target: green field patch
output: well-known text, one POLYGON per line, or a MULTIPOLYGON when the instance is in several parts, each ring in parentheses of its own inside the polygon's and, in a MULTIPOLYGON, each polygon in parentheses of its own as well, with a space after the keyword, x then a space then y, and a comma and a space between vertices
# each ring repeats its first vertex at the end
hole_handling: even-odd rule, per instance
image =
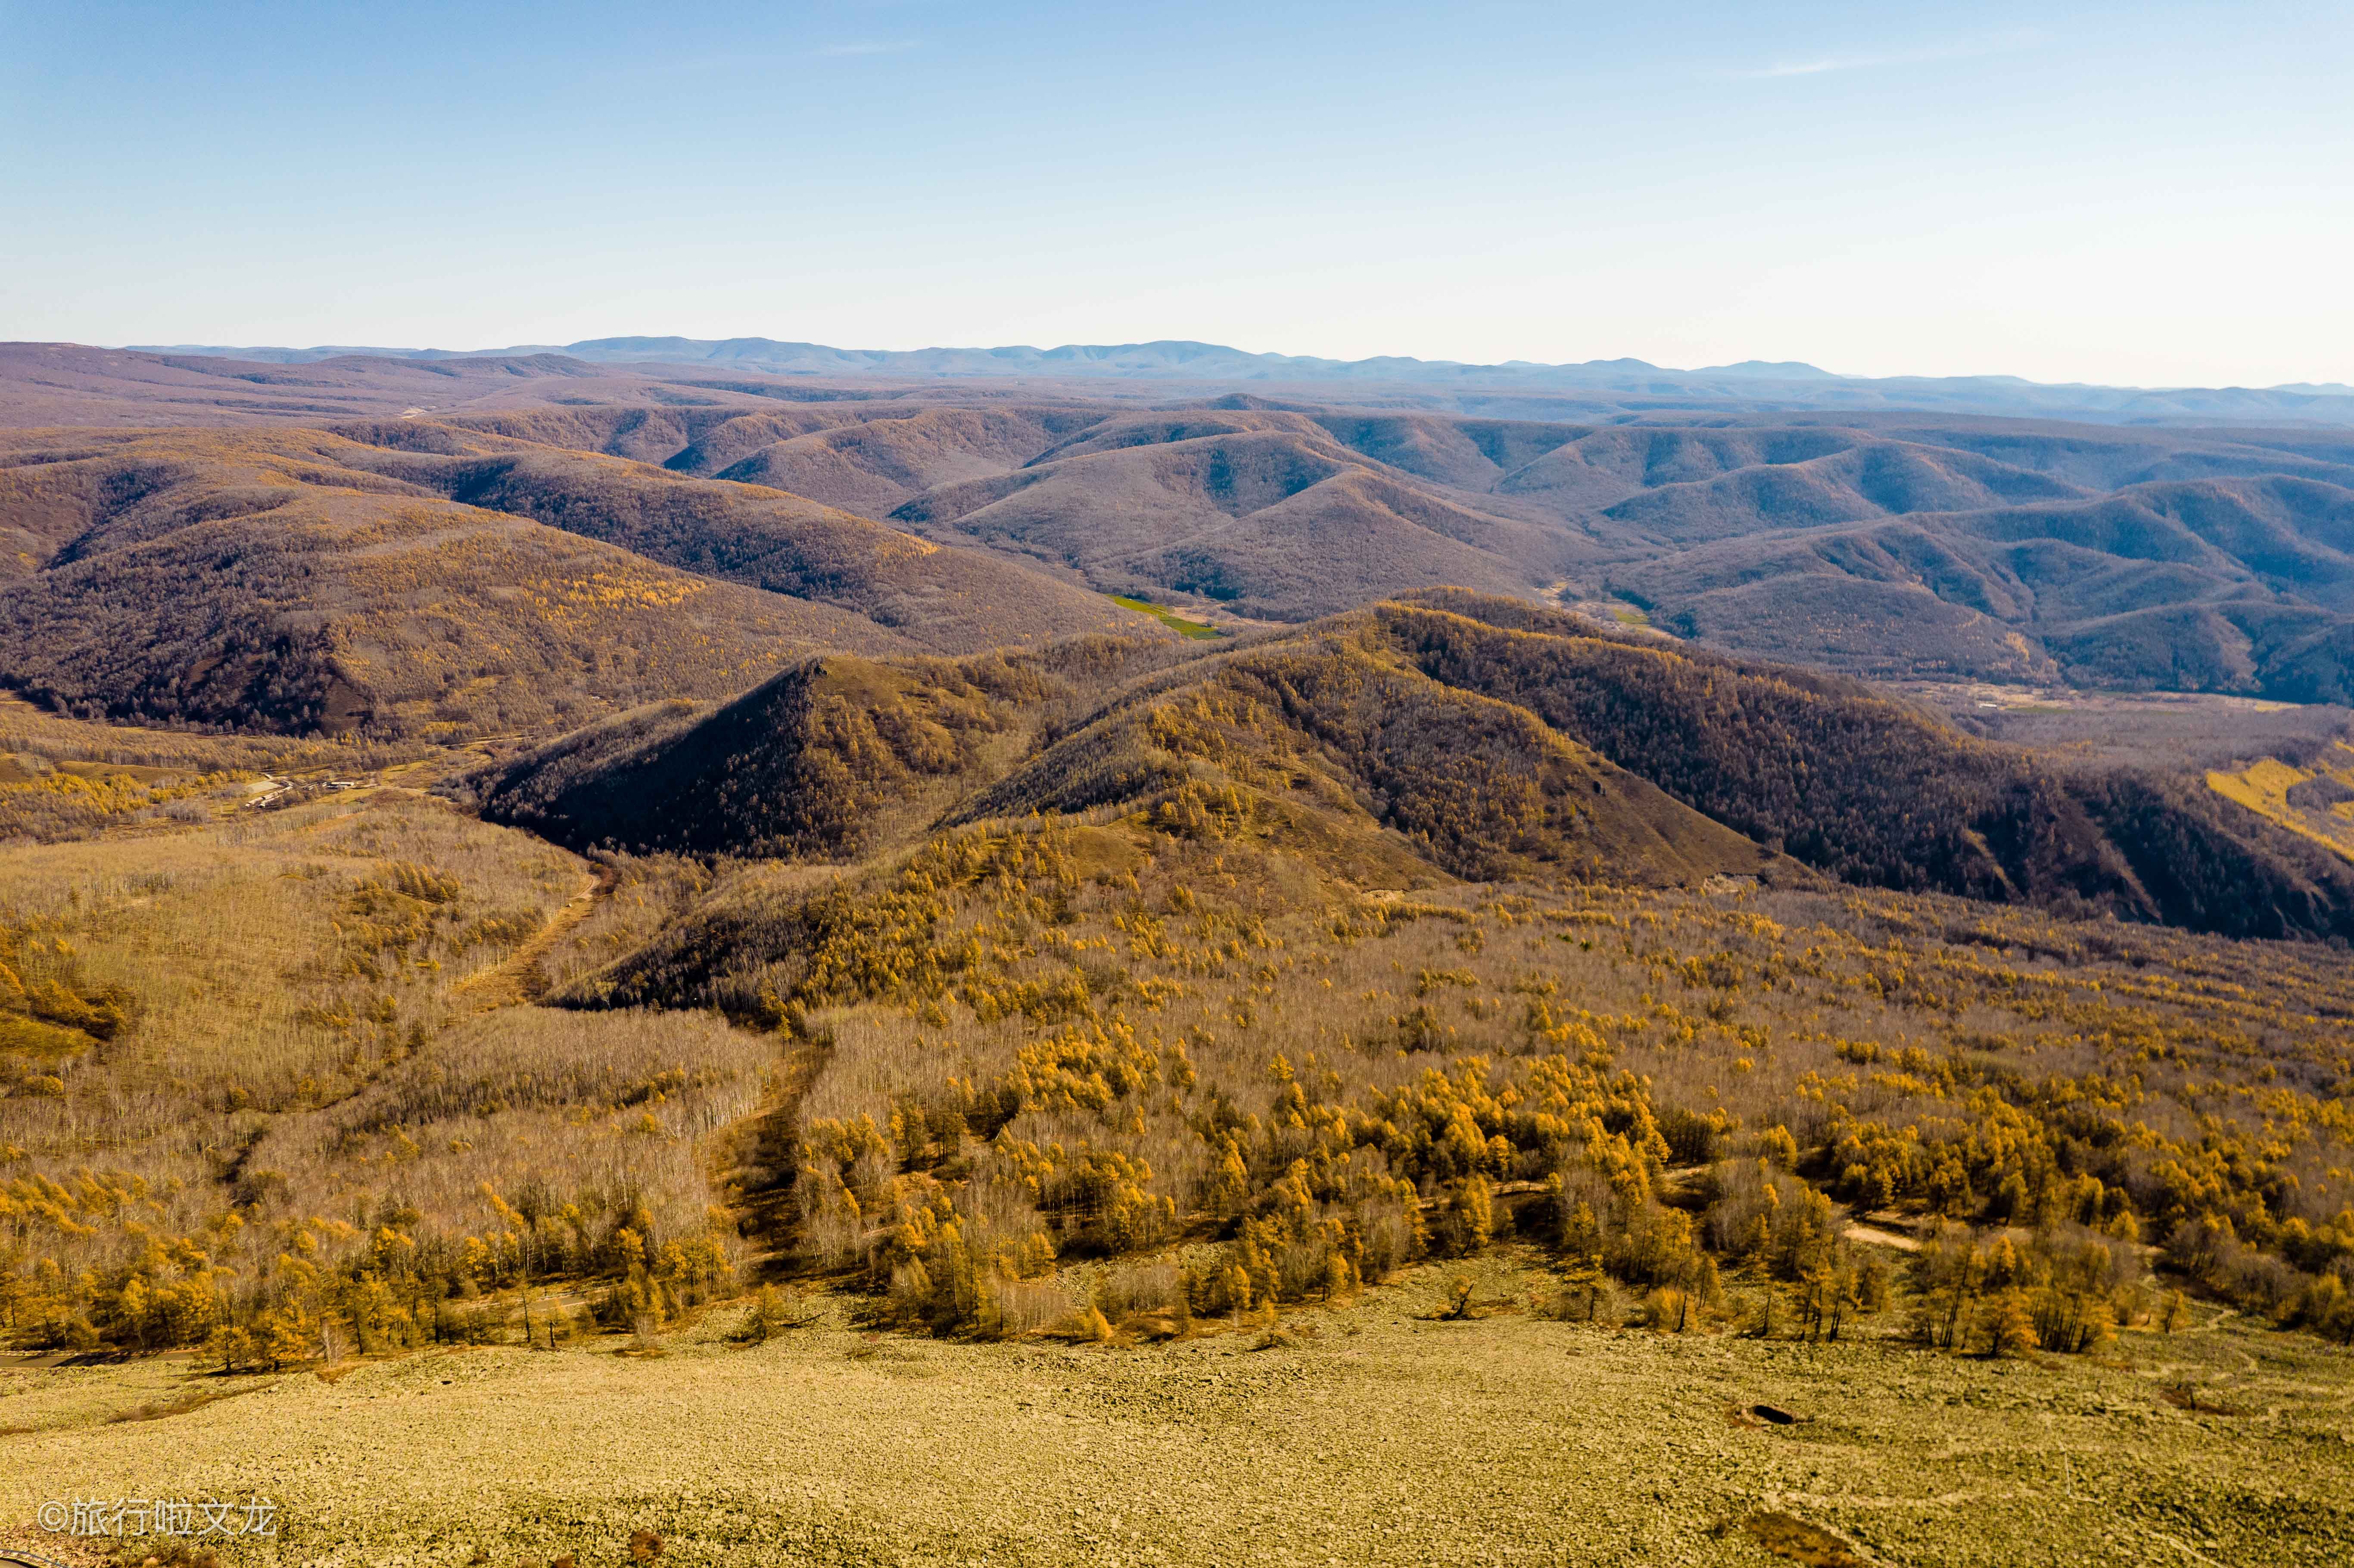
POLYGON ((1189 638, 1199 639, 1214 639, 1227 635, 1217 628, 1182 617, 1167 607, 1132 597, 1111 595, 1112 601, 1125 608, 1152 616, 1172 630, 1189 638))

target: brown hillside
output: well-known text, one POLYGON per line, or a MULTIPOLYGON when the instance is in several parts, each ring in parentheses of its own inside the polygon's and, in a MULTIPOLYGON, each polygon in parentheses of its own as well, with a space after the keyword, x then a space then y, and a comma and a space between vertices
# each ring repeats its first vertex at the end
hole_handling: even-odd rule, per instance
POLYGON ((1153 821, 1189 821, 1201 813, 1219 835, 1243 835, 1310 855, 1343 881, 1390 885, 1404 850, 1428 866, 1406 879, 1411 886, 1442 875, 1484 881, 1535 878, 1670 885, 1770 869, 1774 857, 1547 726, 1525 709, 1446 686, 1399 661, 1365 619, 1352 615, 1227 655, 1213 655, 1149 682, 958 810, 957 821, 1145 801, 1153 821))
POLYGON ((350 454, 348 461, 472 504, 511 513, 599 539, 683 569, 829 604, 864 615, 931 651, 962 652, 1085 632, 1134 630, 1136 618, 1073 584, 1054 581, 979 551, 946 548, 896 528, 769 488, 684 475, 644 463, 570 452, 413 420, 347 429, 345 433, 378 450, 350 454))
POLYGON ((1448 582, 1528 592, 1557 568, 1568 548, 1563 536, 1541 524, 1480 513, 1368 464, 1325 436, 1277 429, 1195 435, 1193 421, 1087 431, 1078 450, 1002 476, 935 489, 892 515, 934 537, 964 539, 1075 568, 1108 592, 1172 589, 1229 603, 1237 612, 1273 619, 1303 619, 1402 588, 1448 582), (1157 432, 1178 438, 1165 444, 1143 439, 1157 432))
POLYGON ((795 670, 716 713, 667 710, 567 738, 476 781, 485 811, 580 845, 832 860, 887 844, 928 824, 1109 810, 1284 846, 1344 883, 1411 885, 1434 878, 1672 884, 1769 869, 1779 854, 1847 882, 2256 936, 2354 935, 2354 870, 2194 789, 2129 772, 2060 774, 2020 748, 1974 739, 1855 682, 1606 634, 1590 621, 1513 600, 1443 588, 1223 650, 1100 642, 961 663, 822 662, 795 670))
POLYGON ((2341 863, 2289 834, 2218 805, 2202 791, 2136 772, 2059 776, 2024 751, 1972 740, 1862 685, 1793 669, 1609 637, 1574 616, 1444 590, 1373 612, 1409 659, 1437 680, 1519 705, 1707 815, 1844 880, 1905 890, 1934 890, 2244 936, 2354 935, 2354 874, 2341 863))
POLYGON ((918 661, 897 666, 830 654, 805 662, 716 709, 671 703, 624 715, 520 758, 471 781, 472 793, 486 817, 533 830, 578 849, 597 846, 710 855, 840 859, 925 825, 945 800, 922 811, 922 801, 964 783, 1003 747, 992 744, 1046 696, 1039 667, 1033 660, 918 661))
MULTIPOLYGON (((719 477, 782 489, 864 514, 879 517, 933 487, 1000 475, 1026 464, 1073 427, 1092 425, 1100 416, 1091 411, 1011 408, 943 409, 904 418, 864 420, 772 443, 717 471, 719 477)), ((707 461, 699 449, 694 459, 707 461)))
MULTIPOLYGON (((1390 397, 1379 409, 1316 402, 1376 392, 1268 387, 1250 395, 1167 383, 1168 407, 1080 381, 890 377, 862 374, 864 358, 816 350, 788 376, 761 351, 649 338, 594 345, 585 358, 533 353, 472 360, 343 355, 281 364, 39 344, 0 345, 0 424, 41 418, 319 424, 406 415, 460 431, 440 456, 533 456, 503 486, 527 514, 687 568, 802 595, 826 573, 822 512, 883 514, 964 557, 833 577, 816 595, 949 654, 1118 626, 1062 589, 1120 592, 1245 619, 1294 621, 1438 583, 1642 608, 1659 629, 1716 646, 1893 679, 2214 691, 2298 702, 2354 702, 2354 442, 2326 431, 2094 426, 1955 415, 1757 411, 1733 400, 1680 404, 1666 383, 1640 407, 1527 397, 1390 397), (551 457, 558 448, 808 498, 726 504, 551 457), (692 352, 694 364, 626 364, 618 355, 692 352), (1447 407, 1578 417, 1469 418, 1447 407)), ((0 509, 0 575, 21 575, 46 555, 45 507, 20 494, 0 509)), ((461 495, 448 474, 412 473, 440 493, 500 505, 483 474, 461 495)), ((369 440, 429 444, 375 429, 369 440)))
POLYGON ((1807 658, 1879 677, 1954 674, 2003 680, 2066 678, 2086 685, 2255 693, 2310 703, 2354 700, 2344 669, 2354 590, 2354 490, 2297 476, 2145 482, 2101 498, 2002 507, 1724 537, 1644 565, 1612 569, 1613 581, 1684 634, 1785 657, 1807 658))
POLYGON ((716 408, 758 408, 759 397, 705 387, 683 393, 664 377, 549 354, 429 360, 357 354, 296 365, 48 343, 0 343, 0 427, 318 426, 334 421, 407 413, 601 404, 644 409, 698 404, 716 408))
POLYGON ((465 732, 567 724, 654 698, 725 696, 822 649, 874 654, 984 648, 1097 630, 1168 636, 1153 620, 977 552, 949 550, 879 524, 770 490, 712 481, 411 419, 357 430, 413 451, 306 430, 190 433, 36 432, 7 439, 0 477, 0 513, 15 549, 0 579, 0 622, 9 632, 0 681, 74 711, 156 720, 272 728, 434 726, 465 732))
POLYGON ((1710 479, 1659 484, 1606 509, 1606 516, 1666 542, 1687 544, 1766 528, 1786 529, 1919 512, 1954 512, 2011 503, 2081 498, 2085 493, 2041 475, 2016 470, 1978 456, 1892 442, 1859 443, 1805 461, 1755 464, 1710 479))
POLYGON ((571 533, 434 497, 373 476, 326 468, 316 449, 336 444, 316 436, 298 441, 158 438, 95 458, 5 470, 0 483, 40 487, 51 503, 41 514, 49 559, 0 594, 0 639, 8 684, 67 711, 119 717, 300 732, 361 727, 472 733, 579 722, 600 711, 671 693, 714 695, 737 689, 816 647, 907 648, 896 633, 847 612, 687 574, 571 533))
POLYGON ((1887 417, 1861 429, 1827 422, 1589 425, 1333 409, 1231 396, 1180 409, 936 408, 840 401, 761 415, 692 410, 668 418, 661 435, 620 435, 613 413, 580 417, 593 430, 539 438, 646 457, 693 433, 667 463, 769 482, 896 515, 927 535, 1079 573, 1099 588, 1222 602, 1248 616, 1293 620, 1440 581, 1522 594, 1558 581, 1564 596, 1630 599, 1682 636, 1882 678, 2084 683, 2262 693, 2300 701, 2354 697, 2341 673, 2349 579, 2342 519, 2354 489, 2354 450, 2336 440, 1887 417))
POLYGON ((1202 653, 1149 643, 1089 642, 963 662, 812 660, 715 712, 673 705, 612 720, 477 776, 470 787, 487 816, 533 828, 574 846, 830 860, 843 858, 945 822, 1116 807, 1199 832, 1278 843, 1344 882, 1393 885, 1511 877, 1676 884, 1770 868, 1773 857, 1512 705, 1443 685, 1400 660, 1372 621, 1353 616, 1229 652, 1202 653))

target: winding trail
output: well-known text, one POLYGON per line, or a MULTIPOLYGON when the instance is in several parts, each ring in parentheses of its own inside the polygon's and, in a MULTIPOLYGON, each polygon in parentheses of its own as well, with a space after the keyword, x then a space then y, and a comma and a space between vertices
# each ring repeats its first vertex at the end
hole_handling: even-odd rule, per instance
POLYGON ((578 926, 618 886, 618 874, 609 867, 599 867, 592 873, 584 873, 579 892, 550 916, 542 928, 500 964, 470 976, 452 989, 452 1001, 461 1001, 475 1014, 538 1001, 551 989, 552 981, 538 966, 561 938, 578 926))
POLYGON ((791 1199, 797 1167, 797 1139, 802 1103, 832 1052, 831 1036, 796 1039, 763 1104, 720 1142, 711 1184, 738 1215, 739 1233, 748 1244, 746 1276, 755 1282, 777 1280, 789 1273, 799 1247, 800 1227, 791 1199))

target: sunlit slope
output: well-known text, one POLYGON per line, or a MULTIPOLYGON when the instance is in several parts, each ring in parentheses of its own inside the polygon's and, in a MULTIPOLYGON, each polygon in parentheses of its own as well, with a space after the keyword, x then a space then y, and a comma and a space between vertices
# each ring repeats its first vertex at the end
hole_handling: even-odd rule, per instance
POLYGON ((314 431, 35 433, 10 439, 0 482, 0 514, 16 548, 0 579, 0 679, 39 700, 76 712, 252 729, 480 732, 566 725, 654 698, 729 695, 813 652, 965 651, 1093 630, 1136 630, 1139 619, 1084 589, 770 490, 676 476, 656 468, 407 422, 387 429, 423 455, 314 431))
POLYGON ((717 711, 649 710, 571 736, 483 776, 477 786, 485 812, 576 843, 697 853, 840 858, 944 821, 1123 807, 1186 818, 1202 813, 1267 842, 1287 844, 1344 880, 1385 885, 1519 875, 1670 883, 1760 871, 1774 857, 1515 707, 1434 682, 1394 658, 1364 617, 1346 617, 1293 635, 1206 657, 1157 643, 1094 642, 956 662, 813 660, 717 711))
POLYGON ((668 693, 720 694, 758 680, 801 651, 843 645, 886 651, 909 646, 896 632, 835 607, 755 590, 679 569, 578 534, 467 504, 340 464, 355 449, 333 437, 297 433, 150 436, 80 457, 75 445, 30 454, 0 478, 44 556, 0 597, 0 674, 19 690, 68 711, 297 733, 365 728, 467 733, 577 722, 604 709, 668 693))
POLYGON ((695 477, 640 462, 580 453, 412 420, 345 429, 376 450, 345 454, 350 463, 462 502, 499 510, 593 537, 680 568, 832 606, 865 617, 928 652, 960 652, 1125 626, 1121 613, 1072 581, 1042 575, 976 549, 947 548, 896 527, 769 487, 695 477))
POLYGON ((1170 588, 1225 602, 1243 613, 1288 620, 1331 612, 1400 589, 1450 582, 1494 590, 1532 592, 1578 554, 1573 541, 1550 524, 1484 510, 1468 498, 1443 495, 1345 447, 1303 415, 1205 412, 1183 417, 1139 416, 1095 426, 1004 475, 939 486, 896 509, 893 517, 934 537, 965 539, 1069 567, 1109 592, 1170 588))
POLYGON ((2217 769, 2207 772, 2206 783, 2215 793, 2288 830, 2310 839, 2348 858, 2354 859, 2354 748, 2340 741, 2320 751, 2301 766, 2269 757, 2235 771, 2217 769))

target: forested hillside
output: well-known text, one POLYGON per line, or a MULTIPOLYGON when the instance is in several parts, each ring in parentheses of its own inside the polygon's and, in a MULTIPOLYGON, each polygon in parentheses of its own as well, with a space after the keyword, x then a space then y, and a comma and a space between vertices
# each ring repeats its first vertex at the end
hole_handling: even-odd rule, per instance
POLYGON ((963 652, 1134 623, 1082 588, 970 549, 945 549, 892 526, 765 487, 699 479, 638 462, 594 458, 410 421, 345 429, 345 434, 381 450, 380 455, 345 454, 349 466, 392 475, 459 501, 565 528, 679 568, 849 610, 890 629, 928 652, 963 652))
POLYGON ((2139 1279, 2143 1245, 2158 1242, 2175 1280, 2335 1336, 2354 1333, 2343 1277, 2354 1252, 2341 1103, 2354 1062, 2330 950, 2073 923, 1929 895, 1465 887, 1409 895, 1353 894, 1290 838, 1257 835, 1246 817, 1151 808, 963 829, 831 885, 748 868, 645 948, 565 993, 575 1006, 715 1005, 781 1028, 815 1068, 788 1172, 802 1266, 856 1269, 901 1322, 940 1331, 1019 1332, 1057 1320, 1056 1260, 1129 1256, 1094 1298, 1102 1323, 1151 1337, 1192 1319, 1345 1297, 1419 1257, 1464 1255, 1506 1235, 1550 1248, 1578 1284, 1564 1309, 1616 1321, 1627 1288, 1658 1328, 1731 1321, 1760 1333, 1856 1330, 1903 1300, 1915 1341, 1956 1349, 2091 1350, 2166 1307, 2139 1279), (1861 1213, 1933 1235, 1906 1281, 1848 1238, 1861 1213))
POLYGON ((984 751, 1043 698, 1042 673, 1032 662, 993 656, 960 664, 928 662, 896 667, 830 655, 798 665, 716 711, 679 703, 634 711, 505 763, 475 786, 484 813, 569 844, 718 855, 847 858, 887 837, 903 809, 936 784, 954 785, 981 766, 984 751))
POLYGON ((2288 1326, 2354 1334, 2346 1094, 2354 1068, 2338 948, 2158 927, 2223 921, 2220 890, 2168 906, 2152 867, 2302 890, 2246 906, 2308 938, 2341 928, 2345 886, 2252 832, 2214 849, 2215 821, 2157 789, 2058 777, 1840 679, 1664 649, 1520 602, 1449 593, 1223 644, 1096 638, 976 658, 803 659, 732 702, 658 704, 490 765, 448 753, 139 733, 25 714, 7 733, 31 775, 90 756, 106 789, 192 776, 194 789, 90 821, 77 842, 20 852, 0 897, 0 1316, 21 1342, 61 1348, 207 1345, 229 1364, 305 1360, 326 1333, 371 1348, 665 1321, 767 1271, 854 1278, 896 1321, 937 1331, 1161 1336, 1211 1314, 1248 1321, 1511 1236, 1555 1260, 1570 1315, 1819 1338, 1845 1325, 1940 1349, 2094 1351, 2180 1285, 2288 1326), (1849 1237, 1861 1215, 1924 1238, 1909 1274, 1849 1237), (1073 1300, 1060 1268, 1108 1258, 1092 1300, 1073 1300), (588 850, 590 862, 451 802, 588 850))
POLYGON ((1366 853, 1386 867, 1405 854, 1439 876, 1668 882, 1781 863, 1852 882, 2249 936, 2354 936, 2354 872, 2327 850, 2169 777, 2125 771, 2061 771, 2021 749, 1975 740, 1850 680, 1638 641, 1560 612, 1451 589, 1208 650, 1105 643, 953 663, 817 661, 716 712, 676 706, 631 715, 504 764, 473 785, 486 812, 576 843, 648 851, 849 858, 916 827, 1167 800, 1177 812, 1215 808, 1335 866, 1366 853))
POLYGON ((1398 644, 1433 678, 1519 704, 1705 813, 1845 880, 1904 890, 1933 890, 2248 936, 2354 935, 2354 876, 2339 858, 2165 776, 2119 769, 2087 776, 2058 773, 2023 751, 1973 741, 1861 685, 1806 672, 1599 636, 1575 618, 1453 593, 1376 612, 1398 644))
MULTIPOLYGON (((783 494, 510 442, 493 458, 421 457, 317 432, 16 436, 0 474, 0 510, 19 546, 0 598, 0 682, 69 713, 275 732, 463 735, 556 727, 656 698, 728 696, 807 653, 966 651, 1102 628, 1146 631, 1152 623, 1082 590, 783 494)), ((414 420, 391 429, 409 444, 469 451, 468 440, 414 420)))
MULTIPOLYGON (((1932 1344, 1999 1346, 2010 1313, 2047 1349, 2085 1349, 2158 1302, 2132 1283, 2141 1245, 2160 1241, 2178 1278, 2327 1333, 2354 1333, 2342 1277, 2354 1256, 2339 1101, 2354 1074, 2332 948, 2158 932, 2147 922, 2238 920, 2213 874, 2276 889, 2245 904, 2283 935, 2343 931, 2344 871, 2144 779, 2060 777, 1843 680, 1665 650, 1512 602, 1454 594, 1372 609, 1219 652, 1163 652, 1142 673, 1097 654, 1098 705, 1082 713, 1068 666, 983 693, 954 667, 929 666, 940 700, 990 703, 1010 736, 1053 694, 1064 715, 917 836, 828 879, 791 865, 728 865, 705 902, 556 999, 575 1007, 708 1007, 784 1030, 813 1068, 787 1184, 805 1265, 857 1268, 909 1325, 1006 1332, 1029 1323, 1055 1260, 1224 1239, 1215 1262, 1133 1268, 1097 1305, 1140 1326, 1345 1293, 1421 1255, 1465 1254, 1506 1233, 1545 1243, 1595 1279, 1652 1293, 1654 1321, 1725 1314, 1724 1278, 1795 1281, 1801 1325, 1877 1307, 1892 1286, 1843 1240, 1850 1210, 1948 1222, 1911 1281, 1914 1334, 1932 1344), (1848 879, 1904 890, 1859 896, 1794 864, 1808 860, 1848 879), (1967 1227, 2005 1224, 2032 1237, 1993 1253, 1967 1227), (1693 806, 1722 811, 1784 853, 1734 835, 1693 806)), ((701 794, 730 754, 806 759, 820 736, 840 768, 923 712, 906 664, 844 679, 816 669, 663 739, 617 778, 701 794)), ((497 800, 533 797, 538 776, 596 790, 595 745, 485 775, 497 800)), ((771 838, 769 846, 830 860, 868 845, 771 838)))

